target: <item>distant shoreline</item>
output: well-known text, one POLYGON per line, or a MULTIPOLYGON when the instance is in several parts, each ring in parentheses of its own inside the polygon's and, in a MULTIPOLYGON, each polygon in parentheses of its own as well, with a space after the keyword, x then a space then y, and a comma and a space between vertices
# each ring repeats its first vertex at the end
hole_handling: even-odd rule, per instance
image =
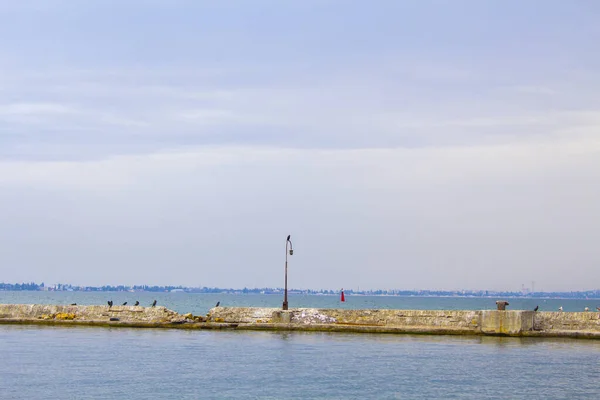
MULTIPOLYGON (((407 294, 406 292, 396 294, 394 293, 374 293, 367 291, 356 292, 351 290, 344 290, 344 293, 348 296, 381 297, 432 298, 454 298, 495 299, 499 298, 516 299, 567 300, 600 300, 600 291, 592 291, 599 292, 592 295, 585 295, 586 292, 566 292, 537 292, 534 294, 522 294, 511 292, 491 292, 487 295, 467 294, 447 294, 447 292, 430 292, 426 294, 416 292, 407 294)), ((267 292, 261 289, 249 289, 245 291, 237 289, 212 288, 208 290, 202 290, 202 288, 194 288, 154 290, 147 290, 137 289, 133 290, 117 289, 110 290, 108 289, 94 288, 93 290, 77 289, 8 289, 0 287, 0 292, 47 292, 70 293, 74 292, 93 293, 172 293, 199 294, 218 294, 241 295, 270 295, 279 296, 283 295, 283 288, 279 293, 276 289, 267 292)), ((339 292, 329 293, 311 290, 307 291, 293 290, 288 290, 288 295, 333 296, 339 296, 339 292)))

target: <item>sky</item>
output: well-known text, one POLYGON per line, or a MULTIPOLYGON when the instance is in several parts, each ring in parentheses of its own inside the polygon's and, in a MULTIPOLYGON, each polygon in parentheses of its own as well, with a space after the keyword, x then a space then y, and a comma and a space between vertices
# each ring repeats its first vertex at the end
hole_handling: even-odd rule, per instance
POLYGON ((135 284, 247 288, 283 286, 286 236, 291 233, 295 254, 289 257, 289 287, 305 289, 463 289, 518 290, 535 280, 535 291, 600 289, 600 96, 600 3, 594 0, 471 1, 221 0, 22 0, 0 2, 0 282, 64 282, 78 285, 135 284))

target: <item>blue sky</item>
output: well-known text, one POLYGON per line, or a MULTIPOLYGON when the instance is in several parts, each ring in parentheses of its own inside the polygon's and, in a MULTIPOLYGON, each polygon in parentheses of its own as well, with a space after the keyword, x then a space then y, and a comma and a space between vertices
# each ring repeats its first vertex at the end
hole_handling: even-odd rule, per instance
POLYGON ((600 231, 600 59, 596 48, 600 38, 600 6, 594 1, 418 1, 252 1, 100 1, 49 0, 0 2, 0 237, 5 244, 0 256, 5 281, 29 280, 83 284, 134 283, 246 287, 282 286, 283 239, 291 232, 296 247, 290 285, 305 288, 336 288, 517 289, 535 279, 538 290, 596 289, 600 274, 600 247, 596 244, 600 231))

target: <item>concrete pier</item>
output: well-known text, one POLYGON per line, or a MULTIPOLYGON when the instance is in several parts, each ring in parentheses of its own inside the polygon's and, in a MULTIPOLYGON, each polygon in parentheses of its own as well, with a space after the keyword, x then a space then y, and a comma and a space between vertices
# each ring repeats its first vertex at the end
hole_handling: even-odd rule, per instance
POLYGON ((297 308, 284 311, 278 308, 232 307, 215 307, 205 316, 195 316, 190 313, 181 314, 163 307, 115 306, 88 306, 0 304, 0 324, 33 324, 48 325, 132 327, 153 328, 204 329, 270 330, 277 331, 321 331, 332 332, 482 335, 527 337, 566 337, 600 339, 600 312, 539 312, 515 310, 403 310, 376 309, 366 310, 297 308))
POLYGON ((0 304, 0 323, 42 324, 51 325, 61 324, 82 325, 141 326, 164 326, 189 322, 195 322, 192 315, 181 315, 164 307, 119 306, 73 305, 44 305, 22 304, 0 304))
POLYGON ((600 312, 538 312, 518 310, 371 310, 314 309, 303 308, 284 311, 272 308, 234 308, 220 307, 211 309, 206 321, 222 323, 236 324, 238 329, 294 330, 356 332, 479 335, 530 337, 563 337, 600 339, 600 312))

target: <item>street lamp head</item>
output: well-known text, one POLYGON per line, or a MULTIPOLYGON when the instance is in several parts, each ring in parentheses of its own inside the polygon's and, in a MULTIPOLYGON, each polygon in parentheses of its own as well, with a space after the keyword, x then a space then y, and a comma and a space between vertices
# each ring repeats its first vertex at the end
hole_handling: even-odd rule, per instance
POLYGON ((293 255, 293 247, 291 239, 291 235, 289 235, 287 236, 286 245, 286 250, 289 242, 289 255, 293 255))

